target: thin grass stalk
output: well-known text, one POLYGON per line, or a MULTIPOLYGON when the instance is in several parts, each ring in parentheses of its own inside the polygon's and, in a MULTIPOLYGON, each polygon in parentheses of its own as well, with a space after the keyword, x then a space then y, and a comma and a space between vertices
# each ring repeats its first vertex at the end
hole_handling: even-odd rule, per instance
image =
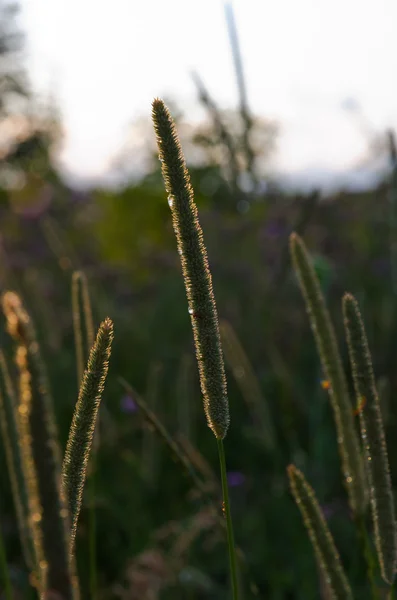
POLYGON ((6 600, 13 600, 13 594, 11 580, 7 560, 3 535, 1 526, 0 529, 0 570, 2 577, 2 581, 4 589, 5 597, 6 600))
POLYGON ((77 374, 78 388, 80 388, 85 368, 90 352, 95 340, 94 327, 91 304, 86 276, 83 271, 75 271, 72 276, 72 303, 73 325, 75 341, 77 374))
POLYGON ((194 484, 199 490, 203 491, 202 481, 198 478, 192 465, 185 454, 174 440, 163 424, 153 410, 148 405, 145 401, 136 391, 132 386, 121 377, 118 377, 119 381, 127 393, 131 396, 146 420, 153 430, 165 444, 169 449, 174 460, 181 465, 186 474, 190 476, 194 484))
POLYGON ((343 481, 347 491, 351 508, 354 514, 362 514, 366 511, 368 497, 363 459, 356 430, 353 413, 353 407, 349 397, 348 389, 333 325, 322 293, 321 288, 304 243, 297 234, 292 234, 290 238, 291 255, 305 301, 311 327, 314 335, 324 374, 329 386, 329 392, 337 433, 337 441, 342 465, 343 481))
POLYGON ((72 247, 64 233, 55 219, 47 215, 39 222, 42 231, 49 248, 57 260, 60 268, 64 271, 72 271, 79 267, 80 262, 72 247))
POLYGON ((178 434, 175 439, 178 444, 186 455, 188 459, 196 471, 202 475, 204 480, 208 483, 211 489, 218 490, 219 488, 219 479, 207 461, 197 448, 192 444, 190 440, 181 434, 178 434))
POLYGON ((251 134, 253 125, 253 121, 248 103, 243 64, 238 35, 234 14, 233 5, 229 2, 225 2, 225 14, 228 31, 237 81, 237 85, 239 96, 240 114, 243 125, 243 131, 242 142, 245 158, 247 171, 250 176, 254 189, 257 184, 257 178, 255 170, 255 153, 252 147, 251 140, 251 134))
MULTIPOLYGON (((132 397, 143 414, 152 427, 154 431, 169 449, 176 463, 180 465, 185 473, 190 478, 193 485, 205 501, 211 505, 214 515, 216 515, 218 525, 227 533, 227 525, 223 516, 219 516, 218 507, 214 504, 213 491, 219 488, 214 483, 214 475, 207 468, 197 465, 198 469, 205 477, 205 482, 200 478, 196 471, 195 465, 188 449, 183 444, 179 446, 158 417, 148 406, 144 400, 136 391, 132 386, 121 377, 118 380, 128 394, 132 397)), ((244 553, 240 547, 236 545, 236 553, 241 565, 245 567, 246 572, 251 591, 255 597, 258 593, 258 589, 256 584, 251 578, 249 574, 249 564, 244 553)))
MULTIPOLYGON (((313 192, 303 199, 299 198, 296 199, 296 203, 299 203, 299 211, 295 223, 292 228, 295 233, 302 237, 316 213, 316 211, 320 198, 320 193, 318 190, 314 190, 313 192)), ((287 237, 286 241, 282 246, 279 263, 274 279, 273 288, 275 297, 279 297, 280 291, 284 284, 288 273, 290 248, 287 237)))
POLYGON ((220 324, 220 328, 225 356, 226 360, 232 371, 233 375, 251 414, 251 418, 253 426, 268 451, 274 451, 276 441, 274 424, 270 412, 268 404, 262 393, 259 383, 252 366, 244 349, 233 328, 229 322, 222 320, 220 324))
POLYGON ((227 529, 228 548, 233 598, 238 598, 239 594, 239 586, 237 565, 234 535, 229 498, 226 465, 224 447, 222 439, 217 439, 218 451, 220 466, 221 477, 223 497, 223 510, 226 521, 227 529))
MULTIPOLYGON (((42 276, 37 269, 30 267, 23 275, 22 284, 20 294, 21 297, 29 299, 30 311, 33 317, 37 317, 36 323, 42 327, 43 332, 42 336, 46 341, 47 346, 54 352, 59 351, 62 343, 61 339, 62 335, 57 313, 56 308, 50 301, 43 297, 41 282, 42 276)), ((9 287, 18 293, 14 285, 9 287)))
POLYGON ((199 98, 210 114, 216 132, 221 142, 225 148, 228 156, 229 175, 228 177, 232 189, 235 193, 238 189, 238 180, 240 172, 234 140, 223 120, 220 111, 215 102, 211 97, 202 80, 196 72, 192 72, 191 75, 194 82, 198 90, 199 98))
POLYGON ((62 477, 64 492, 68 500, 71 517, 71 528, 70 553, 73 553, 77 524, 81 506, 88 462, 92 445, 97 417, 107 375, 113 337, 113 323, 107 317, 100 326, 94 345, 91 350, 86 371, 84 373, 82 382, 72 421, 63 462, 62 477))
POLYGON ((287 470, 292 493, 303 518, 304 523, 313 546, 317 563, 324 576, 324 579, 332 595, 333 600, 353 600, 351 588, 344 571, 339 554, 313 489, 306 480, 302 472, 293 465, 289 465, 287 470))
POLYGON ((50 593, 57 593, 65 600, 76 600, 80 598, 74 559, 69 554, 70 520, 65 496, 62 492, 60 467, 61 457, 57 431, 48 381, 33 325, 18 296, 12 292, 7 292, 3 297, 3 308, 7 321, 8 331, 17 343, 16 361, 19 371, 19 413, 22 436, 21 445, 24 472, 28 487, 30 522, 39 572, 37 582, 41 599, 47 600, 50 593))
POLYGON ((1 375, 0 394, 0 422, 2 435, 5 448, 8 472, 9 474, 21 545, 26 565, 31 573, 36 569, 33 543, 29 526, 29 511, 28 492, 23 470, 23 464, 20 443, 22 435, 19 420, 17 395, 10 374, 3 351, 0 349, 0 371, 1 375))
MULTIPOLYGON (((90 351, 94 344, 95 339, 93 317, 87 279, 84 271, 75 271, 72 276, 72 309, 76 356, 77 380, 79 389, 83 378, 85 366, 88 360, 90 351)), ((100 420, 99 420, 96 427, 91 458, 91 471, 89 475, 87 485, 90 498, 88 530, 89 544, 88 555, 89 553, 89 574, 91 598, 95 600, 98 594, 97 585, 97 564, 96 549, 97 545, 96 534, 95 492, 96 484, 96 456, 99 444, 100 420)))
POLYGON ((379 591, 376 581, 376 575, 377 565, 372 548, 365 521, 363 514, 355 517, 355 528, 359 544, 363 550, 365 560, 367 567, 367 577, 371 588, 372 600, 380 600, 379 591))
MULTIPOLYGON (((225 438, 229 424, 229 410, 225 372, 217 312, 207 254, 189 175, 174 122, 167 108, 161 99, 154 99, 152 106, 152 115, 162 167, 162 172, 172 216, 174 230, 176 235, 194 337, 204 408, 208 424, 218 441, 225 438)), ((231 575, 234 600, 238 598, 239 594, 234 570, 236 565, 235 550, 230 548, 230 542, 233 538, 232 521, 227 519, 229 548, 234 557, 231 561, 231 575)), ((224 502, 229 504, 228 498, 224 496, 224 502)))
POLYGON ((392 585, 397 568, 397 536, 396 519, 392 486, 386 442, 379 400, 375 382, 370 352, 364 326, 357 301, 351 294, 345 294, 343 298, 343 313, 358 409, 359 413, 361 433, 366 457, 365 463, 370 485, 370 495, 376 546, 382 577, 386 583, 392 585))
MULTIPOLYGON (((143 431, 142 450, 142 465, 145 478, 150 486, 154 486, 157 478, 160 465, 161 455, 159 452, 158 444, 156 436, 154 436, 147 426, 143 431)), ((159 403, 159 391, 161 379, 161 375, 163 371, 163 365, 156 362, 150 365, 146 390, 146 403, 154 413, 158 413, 159 403)))

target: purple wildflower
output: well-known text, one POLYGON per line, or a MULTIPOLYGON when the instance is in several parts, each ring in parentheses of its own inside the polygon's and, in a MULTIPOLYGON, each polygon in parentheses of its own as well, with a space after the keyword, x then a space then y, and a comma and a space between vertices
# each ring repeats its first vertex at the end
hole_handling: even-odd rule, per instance
POLYGON ((326 520, 330 519, 337 511, 337 506, 335 502, 331 502, 327 504, 323 504, 321 507, 323 514, 326 520))
POLYGON ((230 487, 237 487, 243 485, 245 482, 246 478, 244 474, 238 471, 231 471, 227 473, 227 477, 228 483, 230 487))
POLYGON ((266 224, 265 228, 265 232, 267 236, 272 237, 279 237, 284 234, 285 230, 285 226, 280 219, 273 219, 275 220, 271 220, 266 224))
POLYGON ((136 412, 137 408, 137 406, 134 400, 131 395, 127 394, 122 397, 120 402, 121 410, 125 413, 132 413, 136 412))

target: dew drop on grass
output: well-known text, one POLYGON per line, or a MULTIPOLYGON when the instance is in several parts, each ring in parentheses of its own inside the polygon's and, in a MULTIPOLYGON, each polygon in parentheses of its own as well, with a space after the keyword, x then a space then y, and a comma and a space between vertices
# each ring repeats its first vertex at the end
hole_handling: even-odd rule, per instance
POLYGON ((171 209, 173 205, 173 203, 174 201, 172 196, 168 196, 168 203, 170 207, 171 209))
POLYGON ((193 315, 193 308, 189 307, 188 311, 190 315, 193 315))

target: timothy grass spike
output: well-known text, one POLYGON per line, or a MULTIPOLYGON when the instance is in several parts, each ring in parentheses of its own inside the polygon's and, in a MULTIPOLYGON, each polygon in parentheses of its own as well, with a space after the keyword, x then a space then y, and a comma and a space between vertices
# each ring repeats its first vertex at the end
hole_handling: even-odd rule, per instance
POLYGON ((351 588, 344 571, 339 554, 318 502, 314 491, 305 478, 302 472, 293 465, 290 465, 287 470, 290 482, 291 490, 295 500, 301 513, 313 547, 318 565, 324 575, 324 579, 330 591, 333 600, 353 600, 351 588))
POLYGON ((71 517, 71 542, 70 547, 72 553, 76 531, 78 518, 81 506, 87 466, 93 439, 98 411, 107 375, 113 337, 113 322, 107 317, 100 326, 94 345, 91 350, 87 368, 84 374, 72 421, 63 464, 62 482, 65 494, 68 500, 71 517))
POLYGON ((3 310, 7 319, 8 331, 17 343, 16 361, 19 371, 19 412, 22 435, 21 445, 24 471, 28 487, 30 522, 39 572, 38 585, 41 599, 45 600, 49 592, 58 594, 65 600, 76 600, 80 598, 74 560, 69 554, 70 523, 66 500, 61 489, 61 456, 48 381, 33 325, 18 295, 13 292, 7 292, 3 297, 3 310))
POLYGON ((231 579, 234 600, 239 597, 239 589, 234 538, 229 502, 223 441, 229 427, 229 411, 225 372, 216 306, 208 260, 189 175, 175 126, 169 111, 162 100, 154 99, 152 106, 152 114, 162 166, 162 171, 172 215, 173 225, 176 236, 191 318, 200 377, 200 383, 208 425, 216 436, 220 463, 224 506, 226 519, 231 579))
POLYGON ((342 464, 343 478, 347 491, 351 508, 355 515, 364 514, 367 504, 367 490, 363 458, 361 453, 358 436, 356 432, 353 413, 353 407, 349 397, 346 379, 343 369, 335 333, 318 280, 303 241, 297 234, 293 233, 290 238, 290 247, 293 262, 303 294, 325 377, 329 385, 329 394, 334 415, 337 433, 338 446, 342 464))
POLYGON ((32 573, 35 569, 34 548, 29 523, 29 508, 27 484, 24 475, 20 443, 22 436, 19 419, 17 394, 13 384, 4 353, 0 349, 0 389, 0 422, 2 435, 5 448, 7 464, 13 497, 22 549, 26 565, 32 573))
POLYGON ((397 566, 397 534, 394 503, 390 472, 384 431, 379 400, 376 388, 371 358, 364 326, 357 301, 352 295, 347 293, 343 298, 343 309, 346 333, 357 401, 359 403, 366 399, 364 407, 359 414, 361 431, 366 457, 366 464, 370 486, 370 495, 375 535, 375 542, 383 579, 389 584, 393 583, 397 566))
POLYGON ((199 367, 201 387, 208 424, 218 439, 224 439, 229 425, 229 410, 227 396, 226 381, 217 313, 206 249, 204 243, 196 205, 194 201, 193 191, 175 125, 169 112, 162 100, 154 99, 152 114, 164 179, 172 215, 173 225, 177 240, 194 336, 197 358, 199 367))
MULTIPOLYGON (((87 278, 83 271, 74 271, 72 277, 72 309, 76 356, 77 378, 78 388, 80 388, 89 354, 95 340, 93 317, 87 278)), ((94 436, 88 484, 90 500, 88 531, 89 545, 88 553, 89 560, 90 591, 92 600, 96 600, 97 596, 97 559, 96 518, 95 495, 96 473, 96 455, 99 447, 100 421, 99 421, 96 428, 94 436)))
POLYGON ((90 299, 87 279, 84 271, 75 271, 72 276, 72 306, 74 333, 75 339, 77 372, 78 386, 80 387, 82 380, 86 363, 91 349, 94 343, 94 328, 91 304, 90 299), (83 330, 82 317, 84 321, 84 328, 83 330), (85 336, 82 335, 84 330, 85 336))

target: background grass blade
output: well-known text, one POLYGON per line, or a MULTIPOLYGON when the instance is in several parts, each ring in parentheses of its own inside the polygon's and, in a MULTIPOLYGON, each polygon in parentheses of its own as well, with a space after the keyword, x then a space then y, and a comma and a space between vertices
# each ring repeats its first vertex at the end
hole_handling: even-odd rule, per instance
POLYGON ((19 411, 22 434, 21 445, 25 477, 28 483, 30 519, 36 554, 36 563, 39 568, 39 587, 41 596, 44 600, 49 591, 59 594, 64 600, 76 600, 80 598, 74 561, 69 554, 70 524, 66 500, 61 489, 61 455, 49 386, 34 328, 18 296, 12 292, 7 292, 3 297, 3 309, 7 319, 8 331, 17 343, 16 361, 19 371, 19 411))
POLYGON ((76 360, 78 387, 80 388, 85 368, 90 352, 95 340, 93 319, 87 279, 83 271, 75 271, 72 276, 72 305, 73 323, 76 351, 76 360))
POLYGON ((274 450, 276 441, 274 424, 270 412, 268 404, 262 393, 259 383, 252 366, 233 328, 229 322, 222 320, 220 324, 220 328, 225 356, 226 360, 229 364, 236 382, 240 389, 244 399, 251 414, 252 423, 258 435, 259 439, 263 441, 264 446, 270 451, 274 450))
POLYGON ((367 490, 364 469, 364 463, 355 426, 353 414, 353 407, 349 397, 347 384, 333 326, 325 302, 318 279, 316 275, 304 243, 298 235, 292 234, 290 238, 290 245, 292 258, 306 304, 311 326, 315 339, 325 377, 329 384, 329 394, 334 415, 337 433, 338 446, 342 464, 343 479, 348 495, 351 508, 355 514, 363 514, 367 506, 367 490))
POLYGON ((314 549, 317 562, 319 567, 323 573, 326 584, 330 591, 331 596, 333 600, 353 600, 351 588, 343 569, 338 552, 333 539, 321 510, 314 491, 307 482, 302 472, 293 465, 290 465, 287 469, 292 493, 301 513, 307 530, 314 549))
MULTIPOLYGON (((73 322, 76 356, 77 380, 79 390, 82 382, 85 366, 88 360, 90 351, 93 346, 95 337, 92 310, 87 278, 83 271, 75 271, 72 276, 72 306, 73 322)), ((90 498, 89 511, 89 552, 90 588, 92 600, 97 599, 97 571, 96 564, 97 560, 96 551, 97 544, 96 535, 96 509, 95 505, 96 477, 96 454, 99 446, 100 420, 98 420, 94 436, 93 447, 87 485, 90 498)))
POLYGON ((371 358, 366 335, 358 304, 354 297, 350 294, 346 294, 343 298, 343 309, 346 333, 360 420, 361 431, 366 457, 366 463, 370 486, 370 494, 376 546, 383 579, 389 584, 393 583, 397 566, 397 535, 394 502, 387 450, 379 400, 376 388, 371 358))
MULTIPOLYGON (((144 477, 150 486, 155 486, 157 480, 161 462, 161 454, 159 450, 157 437, 150 431, 149 427, 144 427, 142 443, 142 466, 144 477)), ((146 402, 150 409, 155 413, 159 411, 159 406, 161 381, 163 370, 163 363, 155 362, 150 365, 146 389, 146 402)))
POLYGON ((17 396, 3 351, 0 349, 0 426, 6 454, 7 465, 11 486, 18 525, 21 544, 26 564, 31 573, 35 570, 34 548, 29 525, 29 513, 28 492, 23 470, 20 442, 22 433, 20 428, 17 396))

